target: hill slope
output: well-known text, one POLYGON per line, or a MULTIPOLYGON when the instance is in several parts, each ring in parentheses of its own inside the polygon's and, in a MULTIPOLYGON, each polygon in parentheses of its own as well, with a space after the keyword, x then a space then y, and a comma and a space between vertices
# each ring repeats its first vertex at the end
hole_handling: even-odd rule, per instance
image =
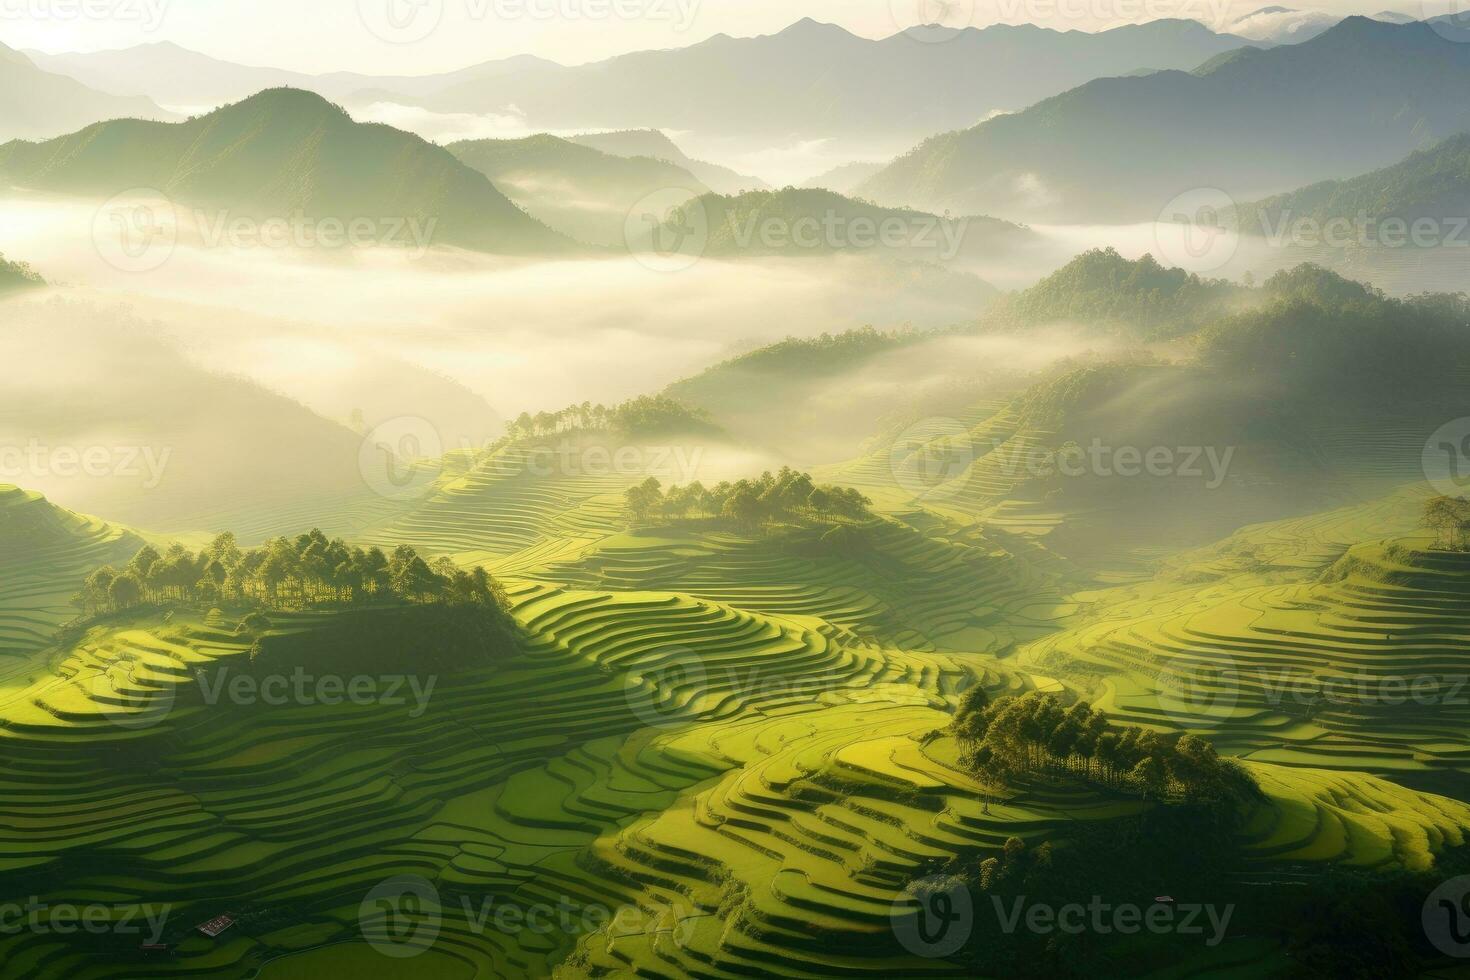
POLYGON ((1164 71, 1141 77, 1100 79, 1014 114, 930 139, 859 187, 862 195, 888 203, 1071 222, 1155 219, 1177 195, 1195 188, 1218 188, 1240 200, 1331 177, 1346 176, 1395 161, 1427 141, 1470 129, 1470 104, 1458 96, 1470 83, 1470 46, 1449 41, 1426 24, 1393 25, 1353 16, 1310 42, 1268 50, 1242 49, 1220 57, 1192 72, 1164 71))
POLYGON ((1277 228, 1289 232, 1293 224, 1305 219, 1321 224, 1345 219, 1353 224, 1349 239, 1355 239, 1359 220, 1377 224, 1387 219, 1396 219, 1408 225, 1421 218, 1470 218, 1470 134, 1461 134, 1414 153, 1401 162, 1351 179, 1326 181, 1240 207, 1237 214, 1242 232, 1271 235, 1277 228))
POLYGON ((43 279, 33 270, 26 263, 8 260, 0 253, 0 295, 45 284, 43 279))
POLYGON ((45 138, 61 134, 102 120, 124 117, 155 119, 177 118, 145 97, 122 97, 95 90, 67 76, 44 71, 26 56, 0 44, 0 140, 45 138))
POLYGON ((520 206, 555 229, 582 241, 600 245, 625 245, 627 217, 639 201, 656 193, 682 190, 692 197, 707 190, 688 170, 656 158, 615 156, 584 145, 544 134, 517 140, 478 140, 453 143, 446 147, 457 159, 483 174, 520 206))
POLYGON ((597 149, 604 153, 622 157, 648 157, 673 164, 689 172, 715 193, 735 194, 750 190, 768 189, 768 185, 758 178, 741 174, 727 167, 690 158, 665 133, 652 129, 643 129, 578 135, 570 138, 571 142, 597 149))
POLYGON ((878 252, 942 262, 988 255, 1036 244, 1037 238, 1031 231, 1008 222, 986 217, 947 218, 906 209, 885 208, 826 190, 787 188, 777 191, 754 191, 736 196, 704 195, 668 221, 655 240, 671 240, 687 233, 692 219, 696 230, 708 228, 698 245, 704 254, 715 256, 754 255, 810 256, 846 252, 878 252))
POLYGON ((65 137, 41 143, 12 142, 0 147, 0 172, 20 185, 105 198, 139 186, 161 190, 177 203, 230 210, 232 217, 288 217, 299 212, 310 219, 418 221, 435 243, 502 252, 561 250, 568 242, 524 214, 480 174, 461 164, 448 152, 417 137, 386 126, 356 124, 346 113, 314 94, 278 88, 181 124, 124 120, 101 123, 65 137))

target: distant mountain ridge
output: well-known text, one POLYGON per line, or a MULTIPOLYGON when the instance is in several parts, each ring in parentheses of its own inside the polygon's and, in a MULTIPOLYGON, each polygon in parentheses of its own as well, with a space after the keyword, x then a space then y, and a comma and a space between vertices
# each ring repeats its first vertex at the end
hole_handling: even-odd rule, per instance
POLYGON ((1247 48, 1220 55, 1193 72, 1165 71, 1141 77, 1099 79, 1014 114, 993 119, 976 127, 931 138, 858 187, 858 194, 889 204, 992 214, 1010 219, 1063 222, 1152 220, 1180 193, 1215 187, 1240 201, 1327 178, 1346 176, 1392 162, 1432 140, 1470 128, 1470 45, 1453 43, 1424 23, 1396 25, 1353 16, 1310 42, 1264 50, 1247 48))
POLYGON ((19 138, 31 139, 52 137, 106 119, 128 117, 164 120, 178 118, 144 97, 122 97, 93 89, 64 74, 52 73, 40 67, 24 54, 0 44, 0 141, 19 138))
POLYGON ((106 198, 137 187, 157 188, 177 203, 227 209, 237 216, 264 218, 301 214, 313 219, 413 220, 432 233, 433 243, 497 252, 560 251, 572 244, 525 214, 479 173, 463 165, 444 149, 388 126, 356 124, 344 111, 312 93, 277 88, 184 123, 170 124, 125 120, 101 123, 65 137, 41 143, 12 142, 0 147, 0 174, 23 186, 106 198))
POLYGON ((564 66, 534 58, 504 59, 419 79, 346 73, 318 76, 235 65, 172 46, 37 57, 50 68, 113 91, 144 93, 169 104, 206 104, 238 98, 267 86, 287 85, 313 90, 352 107, 388 99, 441 112, 517 114, 534 130, 670 128, 787 142, 797 138, 851 138, 903 145, 940 131, 970 125, 994 110, 1015 110, 1094 78, 1152 68, 1186 69, 1247 42, 1186 20, 1167 20, 1091 33, 1005 25, 959 31, 943 44, 925 44, 903 33, 876 41, 858 37, 837 26, 805 19, 776 34, 738 39, 722 34, 685 48, 634 52, 588 65, 564 66), (936 98, 938 93, 968 93, 965 98, 936 98))

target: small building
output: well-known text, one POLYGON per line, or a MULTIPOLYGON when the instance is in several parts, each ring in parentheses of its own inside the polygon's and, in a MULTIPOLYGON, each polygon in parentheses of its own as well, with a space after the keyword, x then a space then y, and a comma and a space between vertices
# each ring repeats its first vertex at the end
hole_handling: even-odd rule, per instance
POLYGON ((235 921, 230 915, 221 915, 197 926, 197 931, 211 938, 215 938, 232 926, 235 921))

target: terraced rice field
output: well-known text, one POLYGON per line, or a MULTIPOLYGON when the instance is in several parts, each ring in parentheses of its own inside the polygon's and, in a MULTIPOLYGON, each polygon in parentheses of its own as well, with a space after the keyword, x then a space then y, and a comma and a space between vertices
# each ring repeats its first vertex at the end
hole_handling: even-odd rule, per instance
POLYGON ((24 664, 26 655, 49 645, 56 626, 80 613, 71 600, 85 576, 100 565, 128 559, 142 544, 141 538, 125 529, 55 507, 39 494, 0 484, 0 682, 24 664))
MULTIPOLYGON (((1144 804, 1077 787, 1030 786, 986 804, 982 788, 957 767, 955 745, 935 735, 968 685, 1019 692, 1034 681, 988 656, 913 651, 876 643, 796 602, 774 612, 633 586, 656 575, 631 556, 609 566, 618 590, 564 588, 531 579, 511 584, 517 616, 535 640, 525 659, 441 676, 421 715, 410 705, 208 704, 210 678, 250 668, 246 649, 227 617, 142 621, 91 633, 64 660, 55 676, 9 692, 2 704, 0 873, 43 901, 169 905, 166 959, 116 945, 89 947, 30 933, 0 938, 0 956, 26 976, 67 978, 184 975, 289 978, 327 969, 391 976, 377 947, 397 948, 403 924, 362 904, 381 883, 413 875, 432 889, 416 918, 437 930, 433 947, 408 964, 436 976, 643 975, 927 976, 958 973, 949 963, 916 958, 893 941, 892 916, 906 914, 904 884, 947 855, 992 853, 1009 835, 1042 841, 1081 820, 1122 817, 1144 804), (570 909, 572 930, 501 927, 491 909, 570 909), (239 923, 216 940, 193 932, 193 925, 228 911, 239 923)), ((1267 861, 1337 860, 1375 866, 1420 866, 1470 826, 1467 808, 1441 800, 1427 812, 1418 796, 1371 778, 1252 764, 1271 798, 1251 825, 1248 842, 1267 861)), ((276 617, 276 631, 308 633, 332 627, 332 614, 276 617)))
MULTIPOLYGON (((881 481, 875 456, 844 471, 871 474, 884 519, 863 528, 863 548, 831 554, 811 528, 751 536, 702 525, 628 532, 621 499, 631 477, 539 477, 512 451, 449 470, 424 501, 364 518, 363 543, 404 544, 489 565, 506 583, 531 644, 522 659, 442 670, 432 650, 404 650, 402 672, 433 691, 421 704, 210 703, 221 678, 261 672, 230 616, 192 613, 112 624, 47 657, 53 669, 13 673, 0 688, 0 880, 45 903, 168 906, 163 956, 116 935, 81 944, 34 932, 0 936, 0 958, 20 976, 47 978, 202 976, 281 980, 329 974, 454 977, 964 975, 952 962, 916 957, 895 940, 894 921, 915 913, 906 885, 954 856, 977 863, 1013 835, 1034 842, 1065 837, 1078 821, 1125 818, 1148 804, 1080 785, 1025 784, 998 795, 963 772, 945 728, 962 693, 978 683, 994 694, 1040 688, 1093 695, 1121 721, 1204 732, 1245 760, 1265 792, 1241 839, 1262 874, 1326 861, 1365 868, 1427 868, 1444 848, 1464 845, 1470 807, 1373 776, 1465 769, 1470 707, 1373 704, 1351 698, 1304 706, 1279 698, 1283 678, 1333 690, 1338 680, 1468 674, 1470 557, 1433 552, 1411 536, 1424 493, 1413 491, 1316 515, 1244 528, 1219 544, 1169 557, 1155 578, 1117 586, 1048 547, 1056 525, 974 460, 956 495, 939 501, 881 481), (421 893, 411 910, 372 899, 407 882, 421 893), (213 940, 193 926, 227 912, 237 924, 213 940), (531 929, 523 916, 555 910, 557 928, 531 929)), ((0 631, 19 653, 41 648, 81 575, 100 562, 123 562, 141 542, 132 534, 7 494, 0 533, 30 535, 1 583, 0 631)), ((311 637, 351 612, 274 616, 273 632, 311 637)), ((1210 968, 1256 968, 1276 951, 1242 942, 1211 954, 1210 968)), ((992 412, 968 422, 1000 432, 1014 421, 992 412)))
POLYGON ((555 582, 623 590, 668 589, 763 613, 815 616, 863 638, 912 650, 938 650, 999 654, 1022 638, 1042 634, 1068 610, 1051 578, 999 547, 978 537, 973 544, 934 539, 895 522, 879 521, 863 529, 863 546, 850 554, 833 554, 819 545, 820 532, 804 531, 777 538, 754 539, 725 532, 674 528, 618 535, 601 541, 575 561, 549 564, 540 574, 555 582))
POLYGON ((1470 586, 1470 556, 1429 550, 1426 538, 1354 546, 1320 582, 1239 587, 1230 585, 1138 597, 1131 606, 1111 602, 1105 618, 1036 642, 1021 658, 1036 668, 1097 677, 1110 710, 1135 722, 1207 732, 1217 743, 1250 758, 1311 766, 1386 772, 1441 768, 1462 769, 1470 759, 1470 614, 1463 600, 1470 586))

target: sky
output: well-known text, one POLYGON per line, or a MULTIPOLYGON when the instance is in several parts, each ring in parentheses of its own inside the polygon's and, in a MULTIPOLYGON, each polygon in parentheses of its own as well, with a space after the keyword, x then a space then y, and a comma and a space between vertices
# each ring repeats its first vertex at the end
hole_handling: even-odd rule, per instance
MULTIPOLYGON (((775 33, 803 17, 839 24, 862 36, 881 37, 930 22, 960 27, 1029 22, 1059 29, 1092 30, 1164 17, 1185 17, 1216 24, 1264 6, 1270 0, 0 0, 0 43, 50 52, 91 51, 166 40, 225 60, 317 73, 344 69, 375 74, 428 74, 518 54, 532 54, 573 65, 636 50, 686 46, 720 33, 742 36, 775 33)), ((1396 9, 1422 17, 1418 0, 1323 0, 1301 5, 1344 14, 1396 9)))

